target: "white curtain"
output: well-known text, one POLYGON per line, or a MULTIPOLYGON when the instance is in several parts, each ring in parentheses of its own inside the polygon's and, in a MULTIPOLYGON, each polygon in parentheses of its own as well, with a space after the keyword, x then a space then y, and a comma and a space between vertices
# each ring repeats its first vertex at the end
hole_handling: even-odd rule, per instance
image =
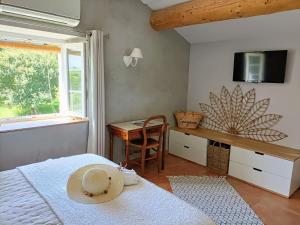
POLYGON ((88 67, 87 74, 87 115, 89 119, 89 132, 88 145, 87 152, 97 154, 103 156, 105 155, 105 100, 104 77, 104 71, 103 48, 103 35, 102 31, 97 30, 93 30, 90 34, 89 40, 86 47, 87 48, 86 55, 88 67))

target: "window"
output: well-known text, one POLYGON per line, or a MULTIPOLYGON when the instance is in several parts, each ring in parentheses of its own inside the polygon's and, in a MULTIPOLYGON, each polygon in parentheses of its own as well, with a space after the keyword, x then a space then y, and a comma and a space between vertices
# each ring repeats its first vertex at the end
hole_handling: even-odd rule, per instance
POLYGON ((68 73, 68 77, 69 85, 68 83, 69 103, 69 110, 77 114, 84 114, 84 85, 82 65, 82 55, 81 51, 67 49, 68 73))
POLYGON ((85 112, 84 77, 83 48, 82 44, 78 44, 71 48, 66 45, 54 45, 41 43, 16 42, 4 40, 6 41, 0 41, 0 119, 22 116, 27 116, 58 113, 72 113, 84 116, 85 112))
POLYGON ((246 53, 246 80, 249 81, 258 81, 258 82, 263 80, 264 69, 265 61, 265 55, 262 53, 246 53))

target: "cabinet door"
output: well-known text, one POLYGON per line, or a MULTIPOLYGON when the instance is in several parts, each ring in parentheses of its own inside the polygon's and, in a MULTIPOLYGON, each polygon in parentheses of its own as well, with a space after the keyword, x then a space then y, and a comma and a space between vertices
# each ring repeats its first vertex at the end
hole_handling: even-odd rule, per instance
POLYGON ((194 162, 206 166, 207 157, 206 152, 207 154, 207 139, 183 133, 177 131, 171 130, 170 133, 170 140, 169 151, 170 153, 181 157, 194 162))
POLYGON ((191 147, 191 151, 189 156, 190 158, 189 160, 193 161, 205 166, 207 165, 207 139, 191 135, 188 136, 188 141, 187 145, 191 147))

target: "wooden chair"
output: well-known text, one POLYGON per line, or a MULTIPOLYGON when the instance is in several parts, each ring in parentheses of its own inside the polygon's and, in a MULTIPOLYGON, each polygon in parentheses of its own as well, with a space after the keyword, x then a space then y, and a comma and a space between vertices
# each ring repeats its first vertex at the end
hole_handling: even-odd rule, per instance
MULTIPOLYGON (((133 163, 135 163, 141 166, 141 174, 144 174, 145 166, 145 162, 149 160, 156 159, 157 161, 158 168, 158 172, 160 172, 161 166, 161 160, 163 141, 163 136, 167 125, 166 118, 164 115, 156 115, 158 116, 153 116, 149 118, 145 121, 143 125, 142 138, 138 139, 130 140, 129 145, 128 151, 130 151, 131 146, 132 147, 139 151, 140 151, 141 158, 141 162, 140 163, 134 160, 132 160, 126 159, 129 161, 133 163), (146 127, 154 120, 158 121, 156 120, 162 121, 162 126, 155 128, 151 127, 151 128, 146 127), (151 150, 155 152, 155 154, 150 154, 151 150)), ((126 154, 130 155, 130 152, 126 153, 126 154)))

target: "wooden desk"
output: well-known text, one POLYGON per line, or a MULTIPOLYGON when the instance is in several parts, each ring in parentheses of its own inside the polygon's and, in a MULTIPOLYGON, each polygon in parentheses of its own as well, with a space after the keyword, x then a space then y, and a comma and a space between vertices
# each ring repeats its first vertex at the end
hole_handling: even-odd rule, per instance
MULTIPOLYGON (((109 154, 110 160, 114 161, 113 160, 113 150, 114 138, 115 136, 121 139, 125 142, 125 152, 128 152, 129 145, 129 141, 135 139, 143 137, 142 131, 143 121, 145 120, 137 120, 135 121, 131 121, 119 123, 109 124, 108 126, 110 137, 110 150, 109 154)), ((155 133, 156 133, 161 129, 162 125, 163 125, 161 121, 156 121, 149 124, 149 126, 150 132, 155 133)), ((163 136, 162 157, 162 161, 161 168, 164 169, 164 163, 166 140, 166 128, 163 136)), ((127 155, 126 158, 128 157, 127 155)))

